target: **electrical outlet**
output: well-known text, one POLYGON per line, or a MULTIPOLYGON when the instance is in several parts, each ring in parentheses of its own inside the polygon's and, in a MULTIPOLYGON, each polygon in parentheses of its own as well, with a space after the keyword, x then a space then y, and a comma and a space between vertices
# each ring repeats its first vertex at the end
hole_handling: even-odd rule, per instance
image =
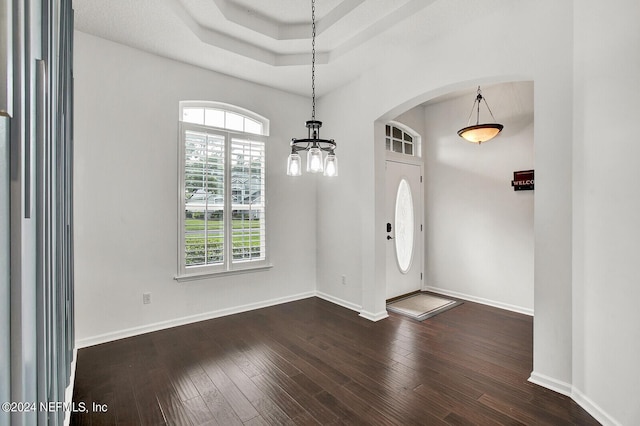
POLYGON ((143 293, 143 304, 150 304, 151 302, 151 293, 143 293))
POLYGON ((347 284, 346 275, 342 275, 341 278, 342 285, 346 285, 347 284))

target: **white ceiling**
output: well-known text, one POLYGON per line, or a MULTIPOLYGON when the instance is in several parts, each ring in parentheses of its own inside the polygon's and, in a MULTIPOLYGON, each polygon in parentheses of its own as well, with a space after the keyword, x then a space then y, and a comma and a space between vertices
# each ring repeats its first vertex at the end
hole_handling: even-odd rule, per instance
MULTIPOLYGON (((310 91, 311 33, 311 0, 74 0, 75 29, 165 57, 288 91, 308 96, 310 91)), ((396 43, 419 42, 444 29, 455 28, 465 17, 472 17, 480 2, 464 0, 316 0, 317 52, 316 90, 319 96, 344 84, 385 59, 379 52, 387 51, 396 43)))

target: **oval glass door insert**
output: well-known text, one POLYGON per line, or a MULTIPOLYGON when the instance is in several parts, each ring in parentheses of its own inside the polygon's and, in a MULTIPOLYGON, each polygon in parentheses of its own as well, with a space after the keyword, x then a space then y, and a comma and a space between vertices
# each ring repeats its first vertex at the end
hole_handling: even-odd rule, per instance
POLYGON ((402 273, 406 273, 410 270, 413 252, 414 234, 414 214, 412 194, 410 186, 407 180, 403 178, 399 184, 397 192, 395 208, 395 244, 397 260, 399 268, 402 273))

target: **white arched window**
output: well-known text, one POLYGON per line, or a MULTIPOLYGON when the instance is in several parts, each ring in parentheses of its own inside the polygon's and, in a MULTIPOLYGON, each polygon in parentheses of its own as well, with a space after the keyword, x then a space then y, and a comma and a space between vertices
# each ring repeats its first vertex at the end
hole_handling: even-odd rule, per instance
POLYGON ((186 279, 220 273, 267 267, 266 221, 265 151, 270 122, 260 115, 236 106, 217 102, 183 101, 180 105, 180 146, 179 165, 180 169, 178 279, 186 279))
POLYGON ((412 129, 400 123, 391 121, 385 125, 385 147, 386 151, 412 156, 419 157, 421 156, 421 139, 418 133, 412 129))
POLYGON ((191 123, 233 131, 259 135, 268 136, 269 132, 269 120, 257 114, 245 109, 229 104, 218 102, 186 101, 180 102, 180 120, 185 123, 191 123))

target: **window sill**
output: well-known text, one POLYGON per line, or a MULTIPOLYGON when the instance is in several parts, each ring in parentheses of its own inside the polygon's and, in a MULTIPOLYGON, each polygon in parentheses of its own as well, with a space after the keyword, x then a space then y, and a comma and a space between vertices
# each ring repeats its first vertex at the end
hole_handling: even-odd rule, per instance
POLYGON ((264 264, 257 266, 244 268, 225 271, 213 272, 206 272, 187 274, 177 275, 173 278, 179 283, 186 282, 226 276, 233 275, 248 273, 265 271, 273 268, 273 264, 264 264))

